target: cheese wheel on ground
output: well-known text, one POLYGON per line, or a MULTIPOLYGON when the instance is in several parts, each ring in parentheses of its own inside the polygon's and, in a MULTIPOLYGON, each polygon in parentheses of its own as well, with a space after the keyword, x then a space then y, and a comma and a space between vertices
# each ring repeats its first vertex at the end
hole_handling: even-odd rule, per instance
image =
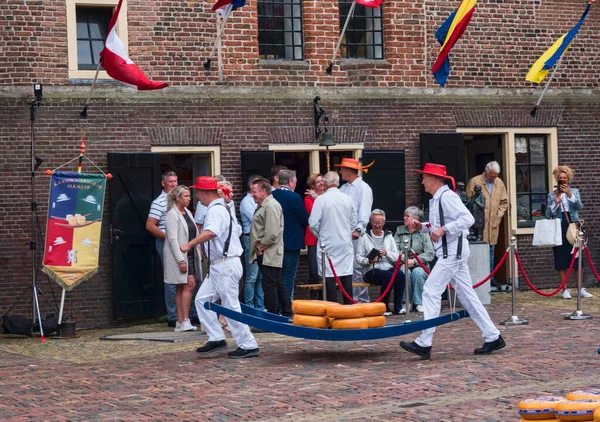
POLYGON ((307 315, 295 314, 292 320, 294 325, 315 328, 320 328, 324 329, 329 327, 329 320, 327 317, 321 316, 307 315))
POLYGON ((327 316, 335 319, 342 318, 360 318, 364 316, 364 311, 361 305, 356 304, 356 305, 327 306, 327 316))
POLYGON ((295 314, 321 316, 325 315, 328 306, 324 303, 319 303, 319 301, 305 300, 294 300, 292 303, 292 309, 295 314))
POLYGON ((600 400, 591 400, 581 400, 565 401, 557 404, 555 410, 555 417, 562 421, 589 421, 593 420, 595 410, 600 408, 600 400))
POLYGON ((519 414, 523 419, 534 420, 538 420, 553 419, 555 416, 555 408, 558 403, 565 401, 564 397, 556 396, 547 396, 545 397, 539 397, 531 399, 527 399, 522 401, 518 404, 519 414))
POLYGON ((369 328, 377 328, 384 327, 386 322, 386 317, 384 316, 367 316, 363 317, 367 320, 369 324, 369 328))
POLYGON ((384 303, 380 302, 371 302, 369 303, 362 303, 359 305, 363 308, 364 312, 364 317, 375 316, 379 316, 383 315, 386 311, 386 306, 384 303))
POLYGON ((331 323, 331 328, 336 329, 364 329, 369 328, 369 321, 365 318, 343 318, 341 319, 334 319, 331 323))
POLYGON ((600 391, 591 389, 587 389, 589 390, 578 390, 568 393, 566 397, 567 399, 568 400, 580 400, 585 399, 600 400, 600 391))
POLYGON ((596 409, 593 415, 594 417, 593 421, 596 422, 600 422, 600 408, 596 409))

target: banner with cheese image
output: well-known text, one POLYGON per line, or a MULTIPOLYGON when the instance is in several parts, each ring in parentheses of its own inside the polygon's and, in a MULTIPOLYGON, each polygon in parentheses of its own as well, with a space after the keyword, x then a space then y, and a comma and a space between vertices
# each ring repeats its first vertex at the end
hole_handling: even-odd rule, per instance
POLYGON ((101 225, 106 182, 106 176, 102 174, 90 174, 71 172, 54 172, 51 181, 43 265, 42 271, 46 273, 66 290, 71 290, 80 283, 90 278, 97 273, 100 247, 101 225))

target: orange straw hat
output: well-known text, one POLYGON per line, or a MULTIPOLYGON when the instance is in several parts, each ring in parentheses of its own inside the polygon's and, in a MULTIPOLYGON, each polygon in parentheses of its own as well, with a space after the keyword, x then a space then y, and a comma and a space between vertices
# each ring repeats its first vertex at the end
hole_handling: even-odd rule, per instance
POLYGON ((195 185, 189 186, 190 188, 209 191, 214 190, 221 188, 218 184, 216 178, 208 176, 201 176, 196 178, 196 182, 195 185))
POLYGON ((340 164, 336 164, 333 166, 339 167, 343 167, 362 171, 366 173, 368 173, 368 168, 372 166, 374 164, 375 160, 373 161, 369 164, 365 166, 361 166, 357 160, 349 158, 343 158, 342 162, 340 164))
POLYGON ((455 179, 447 174, 446 170, 446 166, 437 164, 429 163, 425 163, 423 170, 414 170, 419 173, 431 175, 451 180, 454 191, 456 191, 456 186, 455 179))

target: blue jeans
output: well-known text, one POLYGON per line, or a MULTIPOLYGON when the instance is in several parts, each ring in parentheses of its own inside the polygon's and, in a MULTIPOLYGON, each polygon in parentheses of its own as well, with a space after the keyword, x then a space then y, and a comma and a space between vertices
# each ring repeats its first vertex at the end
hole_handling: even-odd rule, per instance
POLYGON ((284 253, 282 270, 283 272, 283 283, 286 289, 289 296, 290 300, 293 300, 293 296, 295 284, 296 275, 299 261, 300 257, 300 250, 285 250, 284 253))
MULTIPOLYGON (((394 267, 392 267, 387 270, 375 269, 367 271, 364 275, 364 281, 370 283, 375 284, 380 286, 380 296, 384 293, 390 282, 393 282, 394 298, 394 305, 395 311, 399 312, 400 308, 400 299, 404 291, 405 281, 405 277, 404 270, 398 270, 398 271, 393 281, 392 276, 394 271, 394 267)), ((389 303, 389 299, 391 295, 391 291, 383 298, 382 302, 386 304, 386 309, 390 312, 389 303)))
POLYGON ((246 272, 244 284, 244 301, 246 305, 260 310, 264 310, 264 294, 262 286, 262 274, 259 269, 258 263, 256 261, 252 263, 248 263, 249 251, 249 236, 243 235, 241 239, 244 250, 244 264, 246 272))
MULTIPOLYGON (((177 315, 175 299, 176 293, 176 285, 164 283, 164 293, 166 310, 167 310, 168 321, 175 322, 178 320, 177 315)), ((164 240, 156 239, 155 246, 161 262, 161 265, 163 265, 164 259, 164 240)), ((192 299, 192 301, 189 314, 190 318, 197 318, 197 313, 192 299)), ((194 297, 199 288, 200 283, 196 283, 196 289, 194 293, 194 297)))
MULTIPOLYGON (((410 288, 412 300, 412 305, 422 305, 422 298, 424 285, 427 278, 427 273, 420 267, 415 266, 410 272, 410 288)), ((402 296, 402 303, 406 302, 405 301, 404 294, 402 296)))
POLYGON ((494 263, 495 259, 494 254, 495 256, 495 245, 489 245, 490 257, 490 272, 492 272, 493 271, 495 267, 494 263))

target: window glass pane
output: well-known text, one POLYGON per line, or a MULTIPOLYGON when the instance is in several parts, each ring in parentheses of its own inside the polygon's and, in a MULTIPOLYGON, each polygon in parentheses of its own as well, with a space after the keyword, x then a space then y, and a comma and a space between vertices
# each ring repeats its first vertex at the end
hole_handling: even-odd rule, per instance
POLYGON ((546 164, 545 151, 545 139, 542 137, 530 137, 530 152, 531 158, 530 160, 532 164, 546 164))
POLYGON ((530 192, 529 166, 516 166, 516 181, 517 193, 521 193, 530 192))
POLYGON ((517 197, 517 218, 518 222, 524 222, 531 221, 530 199, 529 195, 521 195, 517 197))
POLYGON ((94 64, 98 64, 99 60, 99 55, 102 50, 104 47, 104 42, 100 41, 94 41, 92 42, 93 62, 94 64))
POLYGON ((546 179, 547 175, 546 174, 546 168, 543 166, 531 166, 531 192, 547 192, 546 179))
POLYGON ((77 24, 77 38, 89 38, 88 26, 86 21, 80 22, 78 19, 77 24))
POLYGON ((258 30, 259 54, 262 59, 278 59, 299 60, 303 60, 302 49, 303 40, 302 33, 302 15, 301 2, 298 0, 258 0, 258 30))
POLYGON ((532 211, 531 215, 533 221, 545 218, 546 204, 546 195, 532 195, 531 198, 532 207, 532 211))
POLYGON ((523 137, 515 137, 515 157, 517 163, 529 163, 528 146, 527 138, 523 137))
MULTIPOLYGON (((383 48, 374 49, 374 45, 382 46, 383 42, 382 29, 381 6, 376 9, 370 8, 357 4, 355 7, 354 15, 348 22, 345 39, 342 42, 340 50, 343 58, 378 59, 383 59, 383 48)), ((344 28, 352 0, 339 0, 340 20, 340 31, 344 28)))
POLYGON ((78 65, 89 65, 93 64, 92 59, 91 50, 89 41, 77 41, 78 61, 78 65))

